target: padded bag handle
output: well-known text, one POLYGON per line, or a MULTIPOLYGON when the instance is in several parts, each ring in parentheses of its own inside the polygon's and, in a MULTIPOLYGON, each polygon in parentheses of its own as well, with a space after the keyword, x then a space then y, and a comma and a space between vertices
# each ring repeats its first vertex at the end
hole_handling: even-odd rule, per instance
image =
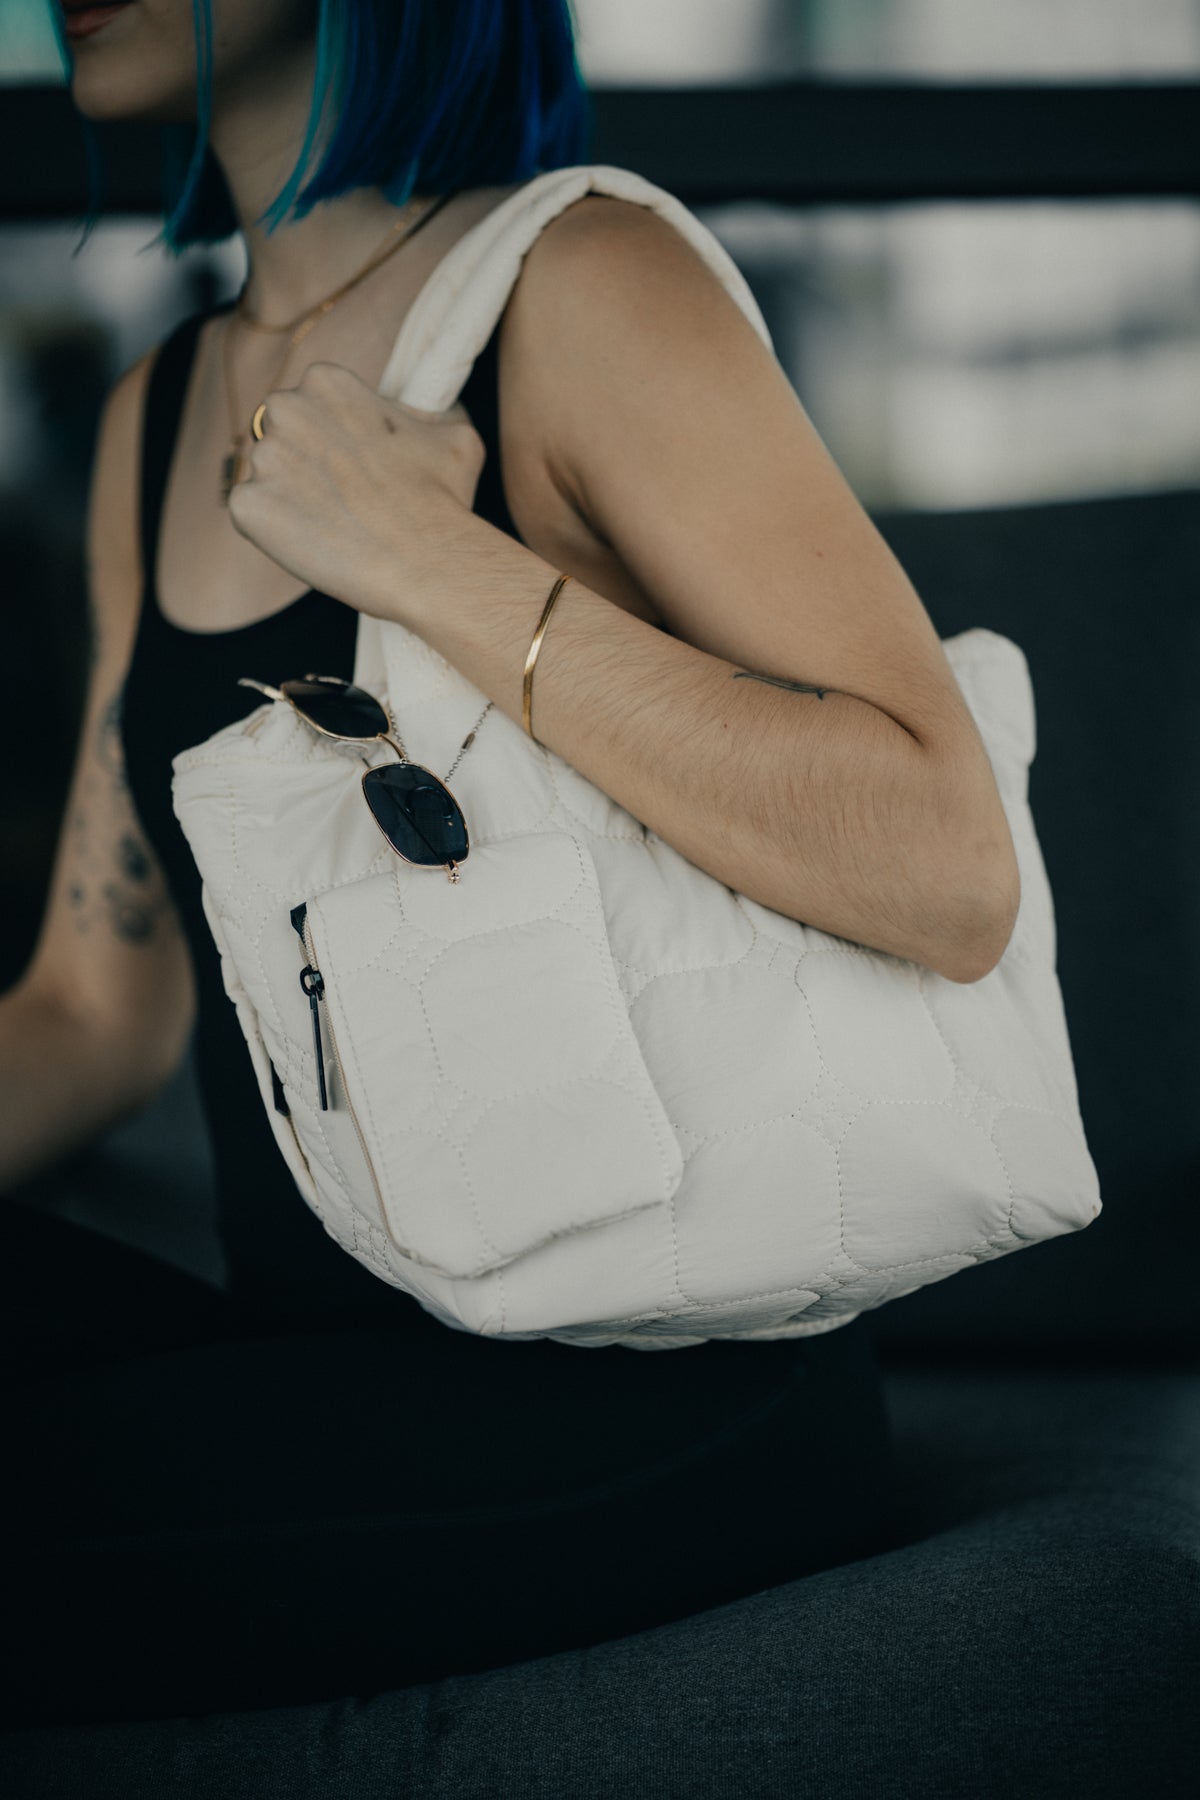
MULTIPOLYGON (((437 412, 452 408, 504 310, 521 271, 524 256, 551 220, 590 191, 647 205, 674 226, 705 261, 747 317, 767 348, 773 348, 769 330, 747 281, 727 251, 676 198, 630 170, 599 164, 551 170, 523 185, 463 235, 440 262, 405 317, 379 385, 379 394, 422 410, 437 412)), ((360 615, 355 681, 377 695, 389 690, 389 661, 415 655, 422 663, 434 655, 420 638, 402 626, 360 615)), ((438 656, 432 666, 443 698, 453 679, 448 662, 438 656)), ((460 677, 463 705, 467 707, 480 691, 460 677)), ((455 748, 469 727, 470 721, 458 733, 455 748)))

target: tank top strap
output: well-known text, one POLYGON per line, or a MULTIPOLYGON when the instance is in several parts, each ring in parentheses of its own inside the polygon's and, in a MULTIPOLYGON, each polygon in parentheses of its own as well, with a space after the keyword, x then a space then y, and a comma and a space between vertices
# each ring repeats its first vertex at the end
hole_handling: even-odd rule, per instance
POLYGON ((140 533, 143 575, 143 601, 156 600, 155 579, 158 538, 166 486, 200 329, 206 320, 222 309, 222 303, 183 319, 163 341, 153 363, 145 391, 140 484, 140 533))

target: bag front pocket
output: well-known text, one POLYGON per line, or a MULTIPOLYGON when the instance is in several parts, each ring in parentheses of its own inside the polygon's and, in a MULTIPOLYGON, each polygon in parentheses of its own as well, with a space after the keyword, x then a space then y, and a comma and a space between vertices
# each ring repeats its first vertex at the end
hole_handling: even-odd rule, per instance
POLYGON ((588 848, 567 832, 538 832, 471 849, 457 885, 440 871, 404 864, 309 900, 303 917, 311 1011, 341 1085, 328 1081, 330 1105, 350 1108, 374 1185, 380 1224, 400 1254, 451 1277, 479 1276, 562 1236, 668 1202, 682 1178, 683 1157, 638 1046, 613 964, 597 876, 588 848))

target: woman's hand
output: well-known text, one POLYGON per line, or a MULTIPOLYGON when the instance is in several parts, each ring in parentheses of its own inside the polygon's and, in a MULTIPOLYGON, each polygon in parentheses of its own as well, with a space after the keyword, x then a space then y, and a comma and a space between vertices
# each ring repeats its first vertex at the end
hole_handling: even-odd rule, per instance
POLYGON ((421 580, 423 571, 442 565, 458 531, 467 531, 486 450, 461 403, 442 413, 424 412, 386 399, 342 365, 318 361, 307 368, 296 387, 272 390, 265 403, 261 440, 249 439, 248 472, 230 491, 229 513, 237 530, 295 577, 357 609, 404 621, 404 590, 421 580))

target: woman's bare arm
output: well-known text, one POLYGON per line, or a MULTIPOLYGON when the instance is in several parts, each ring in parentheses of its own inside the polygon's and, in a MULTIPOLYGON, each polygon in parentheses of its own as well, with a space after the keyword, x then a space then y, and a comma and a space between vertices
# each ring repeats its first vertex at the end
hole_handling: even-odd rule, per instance
POLYGON ((195 1017, 191 959, 161 870, 136 816, 125 775, 120 720, 123 687, 136 629, 141 583, 137 496, 142 411, 152 352, 123 374, 105 400, 93 466, 87 528, 87 568, 93 651, 83 723, 40 936, 30 963, 18 983, 0 998, 0 1187, 8 1187, 40 1171, 147 1102, 179 1064, 195 1017))

